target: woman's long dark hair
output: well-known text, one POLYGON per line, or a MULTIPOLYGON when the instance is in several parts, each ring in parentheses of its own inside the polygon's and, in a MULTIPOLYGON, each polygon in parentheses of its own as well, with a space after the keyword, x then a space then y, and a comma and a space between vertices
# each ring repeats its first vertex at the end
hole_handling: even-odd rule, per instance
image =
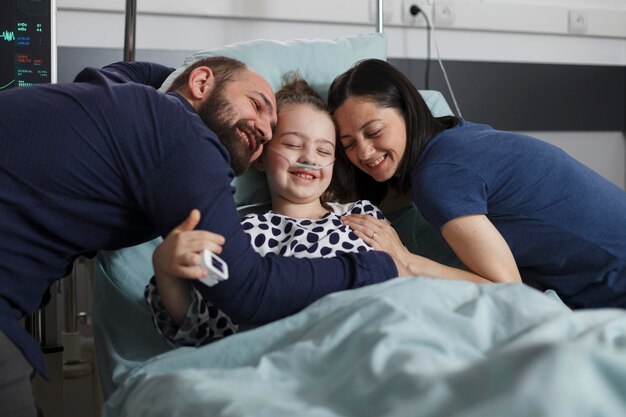
MULTIPOLYGON (((353 165, 355 188, 358 198, 366 198, 378 204, 386 196, 388 182, 402 194, 410 191, 410 176, 422 150, 428 141, 443 130, 456 126, 459 122, 458 118, 451 116, 435 118, 416 88, 406 76, 386 61, 375 59, 367 59, 356 63, 353 67, 337 77, 330 86, 328 104, 332 115, 349 97, 358 97, 373 102, 377 107, 394 109, 405 118, 407 143, 405 154, 397 172, 397 177, 382 183, 377 182, 371 177, 353 165)), ((338 152, 346 152, 338 144, 338 152)))

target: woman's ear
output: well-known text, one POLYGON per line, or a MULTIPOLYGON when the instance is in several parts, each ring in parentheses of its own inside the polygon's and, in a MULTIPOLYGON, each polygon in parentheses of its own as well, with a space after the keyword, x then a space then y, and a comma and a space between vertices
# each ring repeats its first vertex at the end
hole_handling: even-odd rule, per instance
POLYGON ((201 101, 205 99, 210 93, 213 90, 215 82, 215 77, 210 68, 206 66, 201 66, 196 68, 190 73, 187 85, 190 95, 192 99, 201 101))

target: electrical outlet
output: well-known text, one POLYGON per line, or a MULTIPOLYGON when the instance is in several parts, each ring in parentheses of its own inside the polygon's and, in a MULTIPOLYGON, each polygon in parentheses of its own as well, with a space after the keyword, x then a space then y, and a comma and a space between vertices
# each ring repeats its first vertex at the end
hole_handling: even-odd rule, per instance
POLYGON ((453 25, 455 20, 455 12, 454 7, 452 3, 442 3, 436 2, 434 6, 433 18, 435 27, 448 27, 453 25))
POLYGON ((431 20, 432 7, 428 4, 427 0, 402 0, 402 19, 405 24, 417 26, 426 26, 426 20, 423 14, 426 13, 431 20), (411 12, 411 7, 418 6, 421 10, 420 14, 414 15, 411 12))
POLYGON ((587 32, 588 24, 588 19, 587 12, 583 10, 569 10, 568 14, 569 16, 569 21, 568 28, 569 32, 576 33, 583 33, 587 32))

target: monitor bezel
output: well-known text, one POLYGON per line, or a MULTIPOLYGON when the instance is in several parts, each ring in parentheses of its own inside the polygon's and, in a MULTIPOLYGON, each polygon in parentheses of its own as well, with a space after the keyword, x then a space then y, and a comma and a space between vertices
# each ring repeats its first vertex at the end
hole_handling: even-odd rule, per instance
POLYGON ((56 34, 57 36, 56 27, 56 0, 50 0, 50 29, 51 33, 50 40, 51 66, 51 75, 50 80, 51 84, 57 84, 57 45, 56 34))

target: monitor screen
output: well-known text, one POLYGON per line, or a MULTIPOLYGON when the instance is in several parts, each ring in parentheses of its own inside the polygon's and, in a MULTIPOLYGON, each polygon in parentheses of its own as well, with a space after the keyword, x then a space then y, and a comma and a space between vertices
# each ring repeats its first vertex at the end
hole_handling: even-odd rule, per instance
POLYGON ((55 27, 55 0, 0 0, 0 90, 18 87, 25 87, 43 83, 51 83, 56 82, 56 50, 55 27))

